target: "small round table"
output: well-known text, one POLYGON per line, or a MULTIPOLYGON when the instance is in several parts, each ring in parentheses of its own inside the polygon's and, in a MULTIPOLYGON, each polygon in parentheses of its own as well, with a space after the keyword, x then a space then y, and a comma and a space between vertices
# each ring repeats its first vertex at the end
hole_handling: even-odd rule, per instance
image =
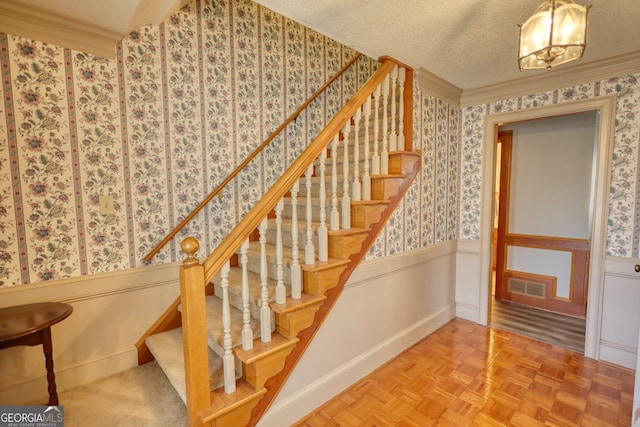
POLYGON ((0 310, 0 349, 22 345, 33 346, 42 344, 45 357, 45 362, 47 373, 49 400, 48 405, 58 405, 58 398, 56 390, 55 377, 53 366, 52 343, 50 327, 71 315, 73 309, 69 304, 53 302, 45 302, 2 308, 0 310))

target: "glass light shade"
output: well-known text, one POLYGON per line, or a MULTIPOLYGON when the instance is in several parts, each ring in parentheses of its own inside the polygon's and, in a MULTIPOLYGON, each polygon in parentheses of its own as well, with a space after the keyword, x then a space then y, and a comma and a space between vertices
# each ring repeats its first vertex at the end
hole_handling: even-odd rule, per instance
POLYGON ((546 69, 581 58, 586 44, 586 32, 588 7, 562 0, 548 0, 539 7, 536 11, 520 28, 519 56, 518 60, 520 69, 546 69))

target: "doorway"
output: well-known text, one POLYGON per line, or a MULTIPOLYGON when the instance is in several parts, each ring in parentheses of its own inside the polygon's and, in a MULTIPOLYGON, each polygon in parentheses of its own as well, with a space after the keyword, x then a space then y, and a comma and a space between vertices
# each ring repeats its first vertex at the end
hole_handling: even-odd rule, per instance
POLYGON ((496 183, 497 217, 494 222, 496 269, 495 298, 500 300, 585 319, 591 234, 593 212, 594 170, 597 143, 595 111, 581 113, 508 124, 499 127, 496 151, 496 183))
POLYGON ((483 181, 481 193, 482 202, 480 216, 480 291, 478 297, 478 322, 487 326, 489 318, 489 304, 491 296, 492 258, 492 246, 494 182, 495 159, 494 155, 499 125, 503 124, 589 111, 595 111, 598 115, 597 125, 598 141, 596 167, 594 202, 594 215, 592 219, 591 258, 588 270, 589 290, 587 302, 584 355, 595 359, 599 359, 600 335, 604 273, 604 260, 606 252, 606 242, 608 202, 608 187, 610 178, 611 146, 613 142, 616 96, 603 96, 595 98, 573 102, 560 103, 549 106, 502 113, 485 116, 483 147, 483 181))

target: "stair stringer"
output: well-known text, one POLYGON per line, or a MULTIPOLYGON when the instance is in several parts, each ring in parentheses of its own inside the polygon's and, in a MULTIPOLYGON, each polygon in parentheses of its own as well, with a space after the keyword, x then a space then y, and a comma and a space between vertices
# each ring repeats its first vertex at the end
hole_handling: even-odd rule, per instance
POLYGON ((396 162, 389 161, 390 165, 395 163, 401 170, 392 172, 405 175, 404 181, 398 188, 397 194, 389 198, 389 203, 382 213, 379 221, 371 225, 370 230, 361 247, 360 251, 350 256, 350 261, 340 276, 338 284, 325 292, 326 299, 316 312, 312 325, 298 333, 297 337, 299 341, 285 360, 284 367, 281 371, 266 381, 265 386, 266 391, 252 411, 248 426, 255 426, 269 407, 281 389, 315 335, 326 318, 343 290, 346 283, 356 267, 360 264, 404 196, 421 169, 421 152, 391 152, 390 157, 396 157, 396 162), (404 158, 408 161, 409 165, 405 163, 404 158))

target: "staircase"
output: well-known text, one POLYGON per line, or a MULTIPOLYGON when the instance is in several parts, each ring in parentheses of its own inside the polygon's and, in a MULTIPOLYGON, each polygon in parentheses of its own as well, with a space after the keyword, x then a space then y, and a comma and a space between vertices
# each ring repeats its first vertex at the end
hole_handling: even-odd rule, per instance
POLYGON ((212 254, 201 263, 194 255, 200 246, 195 238, 186 238, 181 245, 186 257, 181 268, 181 296, 137 343, 140 363, 156 360, 186 404, 189 425, 237 426, 255 425, 268 408, 340 294, 350 275, 365 256, 420 169, 421 154, 411 151, 411 69, 388 58, 383 58, 379 69, 309 146, 212 254))

